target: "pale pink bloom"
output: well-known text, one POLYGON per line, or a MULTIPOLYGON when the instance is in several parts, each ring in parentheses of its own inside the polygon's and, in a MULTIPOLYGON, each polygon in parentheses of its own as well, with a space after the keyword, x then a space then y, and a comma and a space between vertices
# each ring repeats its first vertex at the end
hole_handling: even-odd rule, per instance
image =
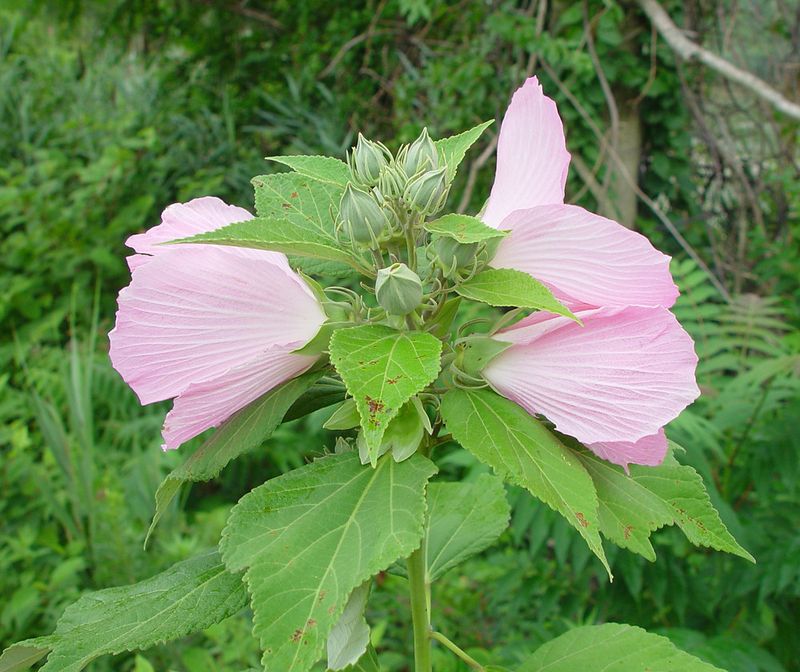
POLYGON ((502 122, 497 151, 497 166, 494 184, 482 218, 489 226, 512 231, 501 243, 491 264, 497 268, 511 268, 525 271, 548 286, 558 298, 572 306, 592 307, 638 305, 671 307, 677 297, 678 291, 669 272, 669 257, 656 250, 645 237, 614 222, 577 206, 563 204, 570 155, 567 151, 562 124, 554 101, 544 95, 537 78, 532 77, 516 92, 502 122))
POLYGON ((217 229, 228 224, 253 218, 249 212, 209 196, 169 206, 162 215, 162 223, 143 234, 131 236, 126 243, 137 252, 128 259, 132 274, 131 283, 119 293, 115 328, 109 333, 111 362, 144 404, 176 398, 163 426, 164 449, 175 448, 209 428, 214 427, 269 390, 310 368, 316 357, 292 353, 314 337, 327 316, 308 286, 290 267, 283 253, 233 247, 191 244, 163 245, 159 243, 217 229))
POLYGON ((608 307, 577 311, 583 326, 567 318, 540 311, 496 335, 496 339, 514 344, 492 360, 482 374, 497 392, 520 405, 530 413, 544 415, 561 432, 576 438, 604 459, 626 466, 630 462, 641 464, 660 464, 666 452, 666 440, 662 428, 700 395, 695 380, 696 357, 692 340, 669 311, 660 307, 608 307))

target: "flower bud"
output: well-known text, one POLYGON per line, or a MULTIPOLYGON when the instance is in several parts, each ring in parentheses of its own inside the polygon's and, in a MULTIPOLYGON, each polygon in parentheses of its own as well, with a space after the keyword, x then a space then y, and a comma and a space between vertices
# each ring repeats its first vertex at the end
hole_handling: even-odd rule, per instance
POLYGON ((376 184, 382 170, 388 163, 389 157, 388 152, 381 144, 368 140, 359 132, 357 144, 350 154, 350 168, 356 180, 363 184, 370 185, 376 184))
POLYGON ((403 159, 403 167, 408 177, 412 177, 423 170, 434 170, 438 168, 439 162, 438 152, 434 143, 429 136, 425 127, 420 135, 408 148, 403 159))
POLYGON ((456 269, 468 267, 474 261, 478 247, 478 243, 461 243, 454 239, 446 236, 441 236, 434 241, 433 246, 440 266, 446 274, 456 269))
POLYGON ((378 271, 375 287, 378 303, 385 309, 388 314, 402 316, 411 312, 419 306, 422 300, 423 292, 422 284, 419 276, 410 269, 403 263, 396 263, 378 271))
POLYGON ((355 242, 367 244, 372 242, 373 238, 377 239, 388 225, 389 221, 386 213, 369 193, 354 187, 349 182, 344 191, 340 204, 340 218, 345 224, 349 237, 355 242))
POLYGON ((404 192, 403 198, 410 206, 425 215, 433 214, 442 208, 447 195, 448 186, 445 167, 435 170, 430 170, 420 174, 409 180, 404 192))
POLYGON ((377 188, 386 199, 393 199, 400 198, 403 194, 408 180, 403 170, 398 165, 393 162, 385 167, 382 171, 378 179, 377 188))

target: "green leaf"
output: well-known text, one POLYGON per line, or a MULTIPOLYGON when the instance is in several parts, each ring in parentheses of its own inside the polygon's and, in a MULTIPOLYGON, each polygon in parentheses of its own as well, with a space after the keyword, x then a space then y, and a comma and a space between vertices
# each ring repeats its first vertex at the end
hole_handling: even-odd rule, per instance
POLYGON ((331 415, 323 425, 323 428, 333 431, 339 431, 351 429, 360 425, 360 418, 354 399, 346 399, 331 415))
POLYGON ((298 230, 313 232, 324 238, 335 241, 335 224, 344 187, 312 180, 297 173, 282 173, 278 174, 258 176, 251 180, 255 190, 255 205, 257 215, 262 218, 275 219, 286 219, 292 222, 298 230))
POLYGON ((418 547, 423 529, 425 484, 437 468, 420 454, 398 464, 388 456, 378 462, 376 468, 362 467, 355 452, 328 456, 263 484, 243 497, 231 512, 221 543, 222 556, 231 572, 244 569, 254 614, 254 632, 264 648, 263 665, 269 669, 302 672, 309 669, 323 654, 329 633, 344 611, 349 596, 356 587, 400 558, 406 557, 418 547))
POLYGON ((369 580, 352 591, 343 613, 330 632, 327 642, 327 658, 328 670, 341 670, 349 666, 354 665, 366 654, 370 641, 370 630, 364 616, 370 589, 371 580, 369 580))
POLYGON ((339 380, 331 377, 325 376, 318 381, 291 406, 284 416, 284 421, 288 422, 305 416, 320 409, 342 402, 346 395, 346 388, 339 380))
POLYGON ((527 273, 513 269, 495 269, 491 268, 483 271, 456 287, 457 293, 463 297, 496 306, 510 306, 544 310, 565 316, 579 322, 578 318, 566 307, 557 300, 549 289, 527 273))
POLYGON ((700 475, 691 467, 679 464, 671 455, 659 466, 653 467, 630 465, 630 476, 621 467, 608 463, 588 451, 581 451, 580 457, 593 480, 598 493, 601 533, 613 542, 654 562, 656 554, 649 540, 651 532, 665 525, 677 525, 693 544, 731 553, 753 562, 753 557, 739 545, 724 525, 710 500, 700 475))
POLYGON ((381 672, 381 668, 375 651, 371 644, 369 645, 365 654, 356 664, 345 668, 345 672, 381 672))
POLYGON ((452 181, 456 175, 458 167, 463 160, 468 150, 478 139, 486 128, 492 124, 495 120, 490 120, 472 128, 460 134, 438 140, 434 143, 447 166, 448 181, 452 181))
POLYGON ((28 640, 14 644, 5 649, 0 656, 0 672, 20 672, 27 670, 51 651, 52 648, 49 637, 42 637, 36 639, 28 640))
POLYGON ((76 672, 101 655, 143 649, 205 629, 235 613, 246 605, 246 596, 241 577, 226 571, 217 552, 213 551, 179 563, 155 576, 133 585, 111 588, 87 594, 67 608, 57 624, 54 634, 43 639, 52 650, 41 672, 76 672))
POLYGON ((171 242, 222 245, 274 251, 286 254, 303 256, 343 263, 357 269, 362 268, 357 259, 334 238, 322 235, 316 231, 291 220, 271 217, 257 217, 250 220, 231 224, 216 230, 177 240, 171 242))
POLYGON ((488 226, 476 217, 460 214, 448 214, 440 218, 425 224, 423 228, 430 233, 451 238, 463 244, 477 243, 506 236, 509 231, 499 230, 488 226))
POLYGON ((718 668, 678 649, 665 637, 649 633, 638 627, 623 624, 609 623, 601 625, 577 627, 543 645, 519 667, 517 672, 631 672, 725 672, 718 668))
POLYGON ((297 155, 295 156, 274 156, 266 157, 267 160, 273 161, 287 166, 298 173, 309 178, 339 186, 344 187, 351 178, 348 166, 342 161, 333 157, 305 155, 297 155))
POLYGON ((255 204, 258 217, 244 222, 235 223, 214 231, 184 239, 178 242, 207 243, 266 249, 348 265, 358 270, 363 270, 363 266, 354 254, 343 248, 336 238, 335 227, 343 188, 333 184, 317 181, 298 173, 283 173, 255 177, 252 181, 255 188, 255 204))
POLYGON ((440 369, 441 341, 427 333, 398 331, 382 325, 364 325, 336 331, 330 341, 330 358, 358 407, 364 436, 373 465, 384 433, 389 423, 397 414, 404 403, 436 379, 440 369))
POLYGON ((319 380, 322 374, 318 372, 310 372, 287 382, 264 395, 236 413, 218 428, 183 464, 172 471, 161 483, 156 493, 156 510, 145 540, 145 545, 172 500, 185 482, 206 481, 216 477, 229 462, 262 444, 281 422, 288 409, 319 380))
POLYGON ((502 480, 489 474, 481 474, 475 482, 459 482, 431 483, 428 488, 428 520, 425 552, 426 564, 426 581, 430 583, 469 557, 491 546, 509 524, 510 510, 502 480))
POLYGON ((479 459, 492 467, 505 480, 526 488, 536 497, 561 514, 581 535, 612 576, 602 546, 598 516, 598 500, 592 480, 578 457, 566 447, 538 421, 517 405, 488 390, 456 390, 447 393, 442 400, 441 412, 448 429, 457 441, 479 459))

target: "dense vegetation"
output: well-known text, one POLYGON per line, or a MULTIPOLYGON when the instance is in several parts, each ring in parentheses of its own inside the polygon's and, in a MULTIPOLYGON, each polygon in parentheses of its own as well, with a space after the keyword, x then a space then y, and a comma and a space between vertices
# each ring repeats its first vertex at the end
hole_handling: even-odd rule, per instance
MULTIPOLYGON (((800 199, 797 125, 698 66, 681 65, 633 7, 621 1, 446 3, 440 0, 374 0, 364 3, 191 1, 71 2, 6 2, 0 10, 0 321, 0 434, 1 466, 0 645, 50 631, 64 607, 84 591, 139 580, 217 541, 227 511, 243 492, 334 442, 322 428, 324 412, 278 432, 264 448, 234 463, 215 482, 196 486, 169 512, 145 551, 141 545, 153 512, 153 495, 163 475, 192 449, 163 455, 158 449, 163 406, 142 408, 108 363, 106 333, 112 321, 116 291, 128 281, 123 239, 156 223, 165 204, 209 193, 249 208, 251 175, 278 169, 262 160, 271 154, 324 153, 342 156, 357 132, 410 141, 425 123, 436 138, 498 116, 525 75, 535 72, 560 106, 574 159, 567 197, 632 225, 674 256, 672 271, 684 292, 675 311, 697 342, 702 397, 668 430, 688 450, 683 459, 701 472, 726 523, 759 564, 691 549, 667 530, 656 535, 657 564, 608 548, 618 578, 612 585, 576 534, 546 508, 512 492, 512 524, 499 545, 448 576, 433 599, 473 656, 508 662, 572 624, 621 620, 667 634, 684 648, 733 672, 799 670, 795 632, 800 625, 800 442, 793 420, 800 416, 800 199)), ((694 1, 663 3, 698 39, 797 97, 798 20, 785 2, 694 1)), ((95 670, 241 670, 259 664, 246 611, 196 637, 134 657, 97 661, 95 670)), ((403 670, 408 639, 403 579, 387 574, 371 617, 374 641, 388 670, 403 670)), ((488 193, 492 172, 491 133, 487 132, 453 194, 457 207, 475 213, 488 193)), ((446 468, 476 477, 485 469, 465 453, 452 453, 446 468)), ((435 670, 462 670, 446 652, 437 651, 435 670)))

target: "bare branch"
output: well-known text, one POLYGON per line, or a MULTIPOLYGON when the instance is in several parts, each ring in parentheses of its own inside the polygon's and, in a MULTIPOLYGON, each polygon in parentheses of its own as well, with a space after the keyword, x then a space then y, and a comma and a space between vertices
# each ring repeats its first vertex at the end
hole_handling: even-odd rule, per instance
POLYGON ((657 0, 638 0, 638 4, 647 15, 664 39, 680 58, 690 61, 696 59, 722 76, 746 88, 760 98, 770 103, 774 108, 795 119, 800 120, 800 106, 788 99, 766 82, 751 73, 739 68, 725 59, 709 51, 687 38, 676 25, 662 7, 657 0))

